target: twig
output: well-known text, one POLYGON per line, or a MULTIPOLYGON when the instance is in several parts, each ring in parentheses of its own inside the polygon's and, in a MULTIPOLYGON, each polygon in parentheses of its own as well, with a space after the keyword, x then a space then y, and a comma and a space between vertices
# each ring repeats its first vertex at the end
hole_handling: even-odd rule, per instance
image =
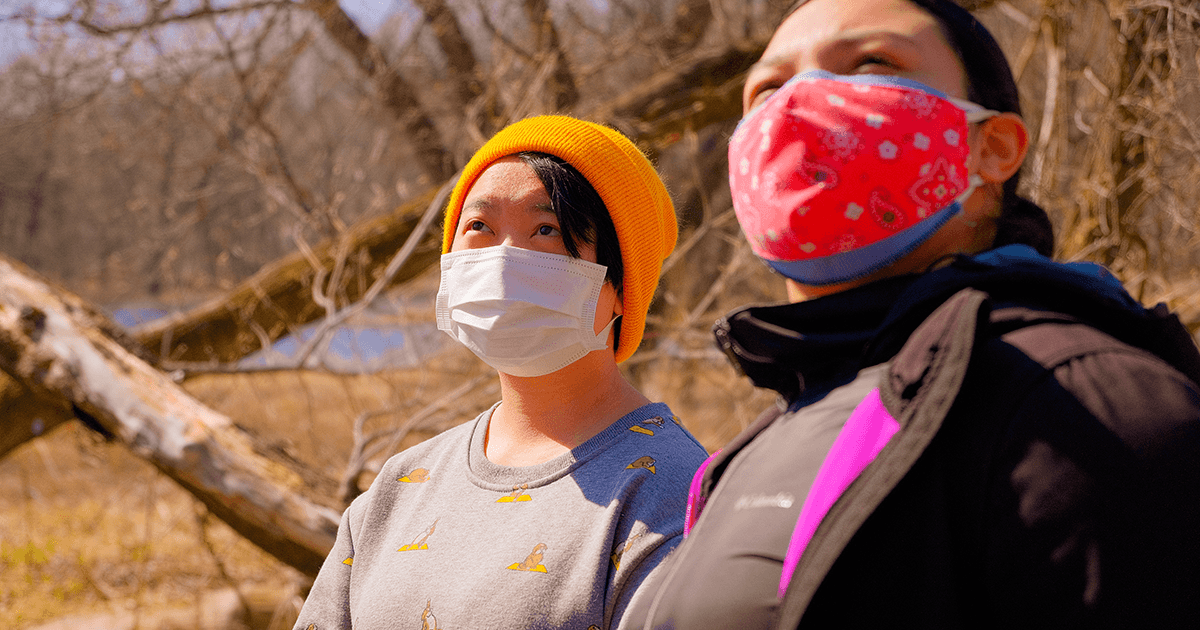
POLYGON ((139 22, 107 26, 94 21, 94 3, 90 1, 82 3, 85 12, 78 18, 74 18, 71 10, 57 18, 53 18, 54 22, 74 24, 93 35, 105 37, 131 32, 137 32, 156 27, 221 15, 247 13, 270 7, 289 7, 295 4, 289 0, 267 0, 246 4, 216 7, 207 2, 202 4, 200 8, 187 13, 168 15, 161 14, 169 3, 151 3, 152 9, 149 19, 139 22))
POLYGON ((1055 40, 1055 34, 1052 24, 1047 20, 1042 23, 1043 42, 1046 48, 1047 72, 1045 95, 1041 122, 1039 126, 1039 135, 1031 167, 1031 176, 1033 180, 1039 187, 1043 187, 1042 174, 1046 161, 1052 134, 1057 104, 1057 98, 1060 87, 1059 83, 1060 69, 1062 62, 1062 54, 1055 40))
POLYGON ((723 270, 718 278, 710 287, 704 296, 689 313, 685 321, 684 327, 689 328, 694 325, 695 321, 706 311, 719 294, 724 292, 726 286, 740 268, 750 252, 749 243, 743 239, 737 248, 733 257, 723 270))
MULTIPOLYGON (((441 211, 461 172, 444 184, 427 208, 423 216, 410 234, 401 248, 392 258, 382 274, 363 295, 361 299, 345 308, 337 310, 329 299, 321 305, 329 304, 326 308, 330 315, 325 318, 308 341, 300 349, 294 358, 293 365, 302 366, 308 357, 330 330, 339 325, 347 319, 365 309, 381 293, 411 256, 418 244, 441 211)), ((318 290, 314 283, 314 301, 318 290)), ((306 255, 312 254, 310 249, 306 255)))
POLYGON ((347 505, 360 491, 357 485, 357 480, 366 467, 367 461, 380 452, 391 453, 407 434, 452 402, 459 399, 486 379, 496 377, 490 373, 470 380, 409 416, 401 425, 393 429, 363 437, 363 427, 369 418, 393 412, 393 408, 363 412, 356 418, 353 429, 354 443, 346 468, 339 483, 338 496, 347 505), (385 437, 390 438, 383 446, 371 448, 372 444, 385 437))
POLYGON ((195 513, 198 530, 198 537, 201 544, 208 553, 215 565, 220 578, 233 589, 240 603, 245 610, 250 610, 250 606, 237 582, 233 578, 227 569, 225 563, 217 553, 208 535, 208 525, 211 513, 206 506, 198 502, 195 513))
POLYGON ((527 85, 523 97, 512 110, 509 120, 519 120, 535 113, 532 109, 532 101, 543 94, 545 84, 555 67, 555 58, 553 54, 543 54, 539 53, 538 58, 543 61, 538 65, 534 76, 527 85))
POLYGON ((1014 21, 1026 27, 1027 34, 1019 52, 1014 58, 1012 69, 1015 81, 1019 82, 1030 59, 1035 51, 1041 22, 1045 17, 1045 12, 1037 19, 1032 18, 1005 0, 997 4, 1003 13, 1014 21))
POLYGON ((502 30, 496 27, 488 14, 483 2, 477 0, 476 5, 479 12, 482 25, 496 41, 500 42, 503 46, 524 60, 529 61, 533 61, 534 55, 530 53, 503 34, 502 30))
POLYGON ((660 275, 664 275, 680 260, 712 230, 723 226, 736 216, 734 209, 730 207, 713 219, 704 222, 695 230, 683 244, 677 247, 664 263, 660 275))

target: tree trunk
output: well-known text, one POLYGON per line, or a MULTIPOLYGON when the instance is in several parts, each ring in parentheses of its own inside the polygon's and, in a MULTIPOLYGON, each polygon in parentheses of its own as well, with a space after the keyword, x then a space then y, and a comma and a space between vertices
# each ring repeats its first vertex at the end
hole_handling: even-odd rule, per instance
POLYGON ((579 99, 579 93, 574 76, 560 42, 558 32, 553 20, 548 0, 526 0, 523 4, 527 18, 534 33, 535 48, 539 55, 543 55, 546 62, 552 65, 548 81, 544 88, 555 111, 569 111, 579 99))
POLYGON ((424 13, 441 48, 446 57, 450 80, 461 106, 465 107, 484 92, 477 61, 455 14, 447 5, 445 0, 413 0, 424 13))
POLYGON ((445 181, 456 171, 452 158, 431 116, 414 96, 418 92, 387 62, 379 48, 354 23, 335 0, 308 0, 299 5, 315 14, 325 27, 326 32, 350 57, 359 68, 375 82, 387 107, 399 120, 406 136, 411 142, 421 169, 429 177, 430 183, 445 181))

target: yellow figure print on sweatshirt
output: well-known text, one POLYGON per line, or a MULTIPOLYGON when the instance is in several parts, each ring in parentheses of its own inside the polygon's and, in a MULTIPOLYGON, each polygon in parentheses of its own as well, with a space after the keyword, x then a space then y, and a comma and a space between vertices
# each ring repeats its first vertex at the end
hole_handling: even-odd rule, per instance
POLYGON ((522 502, 527 502, 532 500, 531 496, 525 492, 528 488, 528 484, 513 485, 513 491, 509 494, 499 498, 495 501, 501 503, 522 502))
POLYGON ((642 536, 642 532, 629 537, 625 542, 610 555, 615 570, 619 570, 621 558, 631 547, 636 540, 642 536))
POLYGON ((397 550, 401 552, 407 551, 428 550, 427 540, 434 534, 438 521, 441 519, 439 517, 410 544, 401 547, 397 550))
POLYGON ((653 427, 660 429, 664 428, 664 419, 661 417, 656 417, 641 421, 638 425, 630 426, 629 431, 635 432, 651 436, 655 434, 653 427))
POLYGON ((430 480, 430 470, 423 468, 416 468, 407 474, 400 477, 396 480, 406 483, 424 483, 430 480))
POLYGON ((427 600, 427 604, 420 617, 422 623, 421 630, 442 630, 437 624, 438 624, 437 620, 432 611, 431 600, 427 600))
POLYGON ((547 573, 546 567, 541 563, 544 555, 544 551, 549 547, 543 543, 538 543, 524 561, 510 565, 506 568, 511 570, 547 573))
POLYGON ((649 471, 653 474, 656 474, 656 460, 650 456, 644 456, 627 465, 626 469, 644 469, 649 471))

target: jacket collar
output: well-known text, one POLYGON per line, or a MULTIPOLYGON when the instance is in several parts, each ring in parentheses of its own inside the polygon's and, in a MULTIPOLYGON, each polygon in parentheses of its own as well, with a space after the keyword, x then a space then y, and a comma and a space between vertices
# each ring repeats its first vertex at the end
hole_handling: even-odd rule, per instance
POLYGON ((752 380, 756 386, 776 390, 790 404, 802 394, 824 383, 837 382, 860 371, 865 354, 887 317, 891 307, 915 280, 912 276, 885 280, 810 301, 777 305, 748 307, 733 312, 715 323, 714 332, 717 343, 735 366, 752 380))
POLYGON ((1125 292, 1119 281, 1099 265, 1088 263, 1056 263, 1038 254, 1029 246, 1009 245, 972 257, 961 256, 945 267, 924 274, 895 277, 809 301, 771 306, 752 306, 734 311, 714 324, 716 342, 734 364, 758 386, 778 391, 791 406, 803 395, 820 393, 849 379, 861 369, 889 360, 902 346, 910 333, 939 305, 963 288, 972 287, 989 292, 997 308, 1018 304, 1079 316, 1081 320, 1098 323, 1097 313, 1141 314, 1145 310, 1125 292))

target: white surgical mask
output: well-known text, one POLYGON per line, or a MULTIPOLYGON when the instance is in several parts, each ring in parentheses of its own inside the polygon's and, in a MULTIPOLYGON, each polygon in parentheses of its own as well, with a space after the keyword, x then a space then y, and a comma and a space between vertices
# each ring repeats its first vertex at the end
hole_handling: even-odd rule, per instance
POLYGON ((436 303, 437 327, 467 347, 486 363, 501 372, 522 377, 540 376, 559 370, 593 351, 606 347, 612 321, 598 335, 594 333, 595 312, 607 270, 605 266, 567 256, 500 245, 445 254, 441 258, 441 280, 436 303))

